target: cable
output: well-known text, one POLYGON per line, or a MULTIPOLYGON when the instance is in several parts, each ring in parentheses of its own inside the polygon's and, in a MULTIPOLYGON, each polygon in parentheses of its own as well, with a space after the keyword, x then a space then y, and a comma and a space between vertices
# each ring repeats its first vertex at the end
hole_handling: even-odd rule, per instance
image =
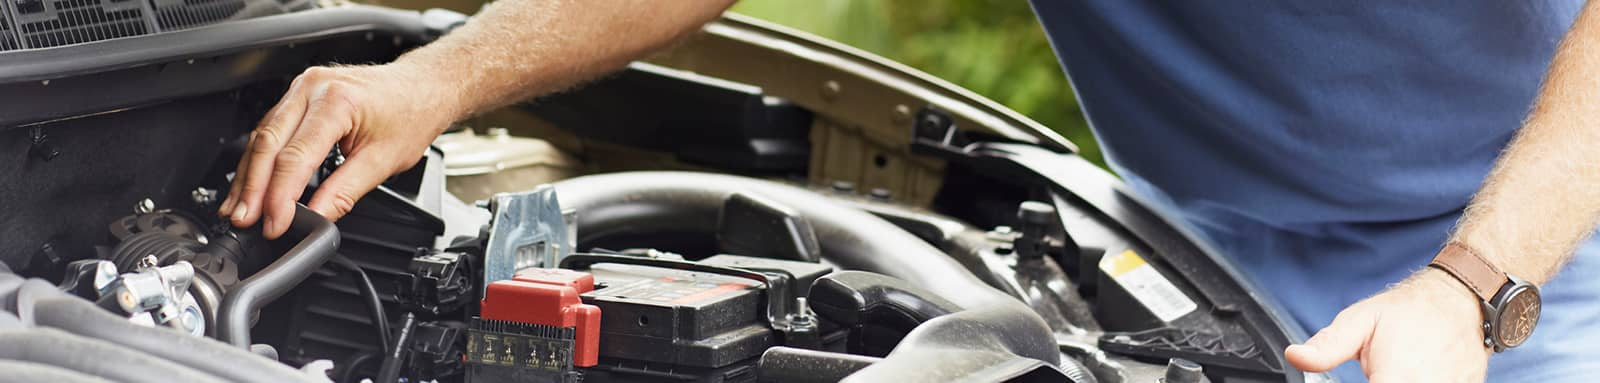
POLYGON ((361 292, 367 306, 374 325, 378 333, 378 340, 383 354, 388 354, 391 346, 391 329, 382 300, 377 294, 374 284, 367 273, 357 263, 342 255, 335 255, 332 259, 333 263, 346 269, 353 276, 355 285, 361 292))
POLYGON ((400 367, 402 363, 401 358, 405 350, 404 344, 410 341, 411 335, 416 324, 415 318, 414 314, 407 312, 404 317, 399 335, 396 340, 397 344, 385 357, 381 365, 378 378, 374 383, 396 383, 398 380, 400 367))

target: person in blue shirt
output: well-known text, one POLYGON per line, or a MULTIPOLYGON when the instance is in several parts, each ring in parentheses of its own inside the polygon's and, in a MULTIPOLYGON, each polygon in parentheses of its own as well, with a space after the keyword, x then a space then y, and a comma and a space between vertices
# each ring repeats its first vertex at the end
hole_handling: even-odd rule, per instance
MULTIPOLYGON (((1600 217, 1600 67, 1600 5, 1573 1, 1033 0, 1033 5, 1114 168, 1143 198, 1167 207, 1241 265, 1307 328, 1321 330, 1304 344, 1284 350, 1293 367, 1311 372, 1335 371, 1343 379, 1379 382, 1578 382, 1600 373, 1600 359, 1589 355, 1600 341, 1600 288, 1600 246, 1587 239, 1600 217), (1540 285, 1544 304, 1517 313, 1538 318, 1538 330, 1521 346, 1496 355, 1484 342, 1481 273, 1540 285), (1436 254, 1479 267, 1428 266, 1436 254)), ((254 133, 220 213, 242 228, 260 222, 269 238, 287 230, 299 195, 326 151, 338 143, 348 159, 311 197, 310 208, 335 220, 384 179, 410 166, 433 138, 454 121, 494 107, 555 91, 610 72, 669 44, 718 16, 733 0, 621 1, 499 0, 454 32, 387 65, 313 68, 299 77, 254 133)))

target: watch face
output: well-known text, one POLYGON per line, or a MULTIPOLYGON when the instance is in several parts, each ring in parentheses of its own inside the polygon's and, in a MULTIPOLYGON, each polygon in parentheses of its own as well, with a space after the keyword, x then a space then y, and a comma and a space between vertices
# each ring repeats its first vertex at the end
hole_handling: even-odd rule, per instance
POLYGON ((1501 346, 1508 348, 1518 346, 1527 340, 1531 334, 1539 319, 1541 302, 1540 297, 1535 289, 1519 286, 1511 291, 1502 308, 1494 326, 1494 335, 1501 346))

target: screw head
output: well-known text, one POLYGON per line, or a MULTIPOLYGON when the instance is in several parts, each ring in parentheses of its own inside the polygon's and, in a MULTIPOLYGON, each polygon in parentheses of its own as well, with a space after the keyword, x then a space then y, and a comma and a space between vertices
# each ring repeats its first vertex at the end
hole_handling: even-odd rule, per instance
POLYGON ((898 104, 893 109, 891 117, 892 123, 901 124, 909 123, 912 119, 912 111, 909 106, 902 104, 898 104))
POLYGON ((823 99, 827 101, 832 101, 837 99, 842 92, 842 86, 839 82, 832 80, 828 80, 822 85, 821 92, 823 99))
POLYGON ((215 202, 217 191, 215 190, 202 187, 199 187, 191 192, 191 197, 194 202, 199 205, 208 205, 215 202))
POLYGON ((501 141, 507 140, 511 137, 509 133, 508 129, 501 127, 492 127, 486 130, 487 135, 494 139, 501 141))
POLYGON ((836 192, 843 193, 849 193, 854 192, 855 188, 855 184, 848 181, 836 181, 831 184, 832 189, 836 192))
POLYGON ((136 205, 134 210, 136 214, 149 214, 155 211, 156 207, 155 203, 149 198, 139 200, 136 205))

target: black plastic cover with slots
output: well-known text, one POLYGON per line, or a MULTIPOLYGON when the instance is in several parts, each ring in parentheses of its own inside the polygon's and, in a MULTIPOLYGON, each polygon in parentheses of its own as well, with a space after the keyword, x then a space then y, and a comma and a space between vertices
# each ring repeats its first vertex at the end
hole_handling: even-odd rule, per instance
POLYGON ((288 7, 274 0, 4 0, 4 6, 0 6, 0 51, 45 48, 192 28, 244 16, 283 13, 288 7))

